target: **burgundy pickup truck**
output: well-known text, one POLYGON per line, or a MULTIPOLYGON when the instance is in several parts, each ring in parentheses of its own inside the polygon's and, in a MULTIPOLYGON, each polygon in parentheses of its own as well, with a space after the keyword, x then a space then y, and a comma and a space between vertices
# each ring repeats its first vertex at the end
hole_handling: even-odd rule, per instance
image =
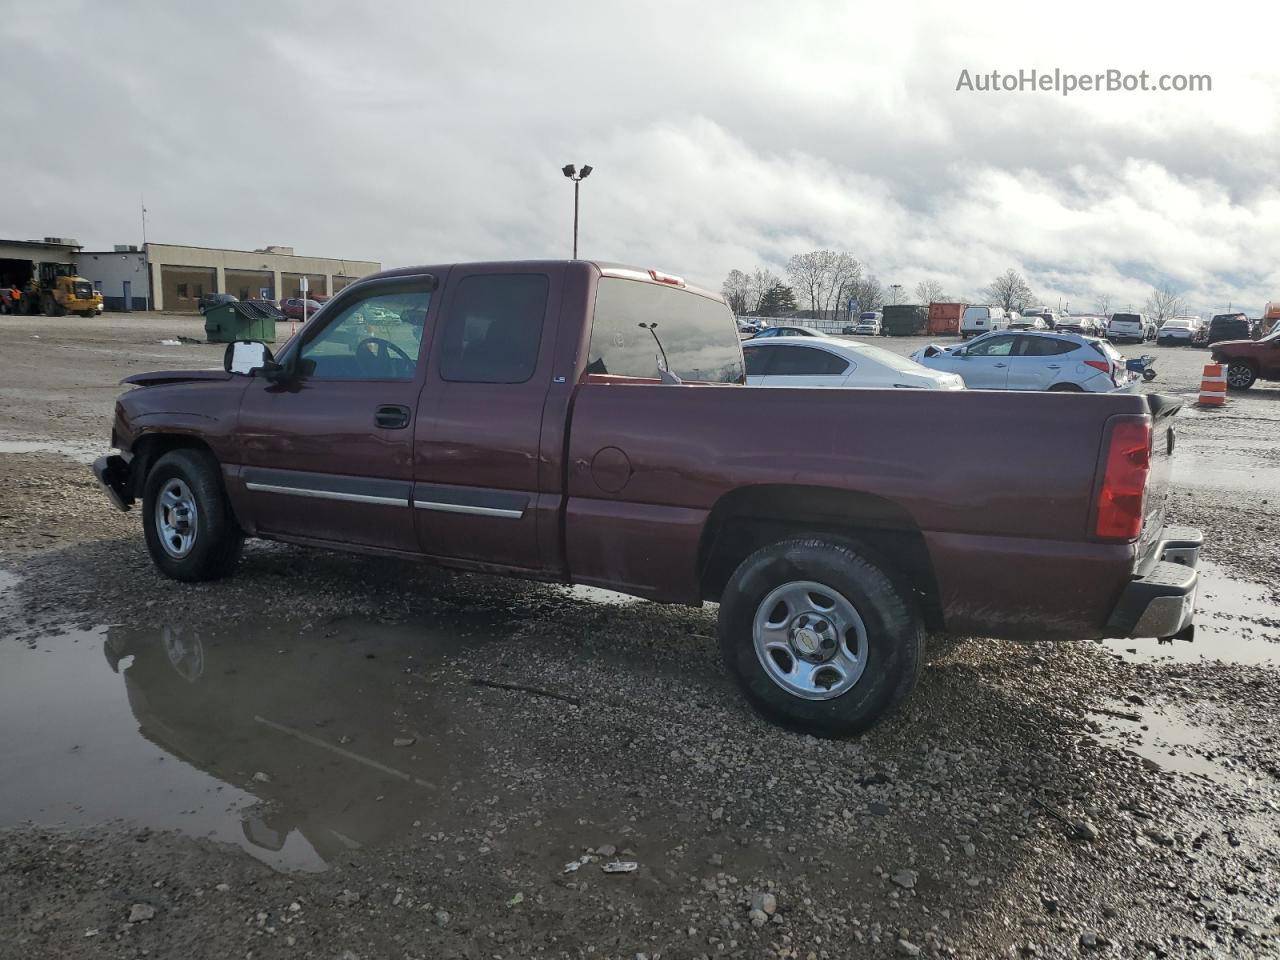
POLYGON ((920 671, 926 632, 1036 639, 1185 636, 1191 633, 1201 533, 1163 525, 1176 404, 1155 395, 746 388, 736 323, 721 298, 660 272, 601 263, 553 261, 426 266, 385 272, 348 286, 273 357, 262 343, 229 344, 224 369, 138 375, 116 406, 111 455, 97 460, 94 471, 119 509, 141 500, 146 542, 157 567, 177 580, 212 580, 234 570, 245 536, 430 561, 459 568, 603 587, 665 603, 719 602, 719 642, 727 667, 753 705, 773 720, 818 734, 862 731, 908 695, 920 671))

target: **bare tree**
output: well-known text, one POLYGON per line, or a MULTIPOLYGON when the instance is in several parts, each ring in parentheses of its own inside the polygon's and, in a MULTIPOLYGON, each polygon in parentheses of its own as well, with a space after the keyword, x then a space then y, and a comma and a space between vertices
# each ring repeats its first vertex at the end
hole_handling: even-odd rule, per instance
POLYGON ((832 280, 829 297, 824 307, 824 313, 829 314, 831 319, 835 319, 837 314, 841 312, 843 306, 852 298, 848 296, 848 291, 862 276, 862 265, 848 253, 839 253, 832 262, 832 280))
POLYGON ((1163 326, 1166 320, 1185 312, 1185 305, 1183 299, 1167 283, 1153 289, 1145 304, 1145 312, 1156 322, 1157 326, 1163 326))
POLYGON ((741 270, 733 269, 729 273, 722 285, 722 292, 733 313, 738 316, 747 315, 751 289, 752 278, 741 270))
POLYGON ((829 251, 814 251, 809 253, 793 255, 788 264, 788 272, 798 300, 808 304, 810 310, 816 313, 823 298, 829 267, 829 259, 834 255, 829 251))
POLYGON ((996 304, 1002 307, 1007 311, 1020 310, 1029 304, 1033 298, 1031 291, 1021 274, 1011 268, 991 282, 986 292, 988 297, 996 304))
POLYGON ((926 306, 935 302, 941 302, 944 296, 942 284, 936 280, 923 280, 916 285, 915 292, 918 303, 926 306))
POLYGON ((880 283, 876 277, 868 275, 862 275, 848 286, 846 291, 848 298, 856 303, 859 311, 873 311, 881 308, 884 302, 884 295, 880 283))
POLYGON ((789 262, 788 269, 792 284, 802 302, 807 302, 809 309, 816 318, 833 315, 840 305, 849 286, 860 278, 862 265, 848 253, 828 250, 820 250, 793 256, 789 262))
POLYGON ((748 313, 755 314, 759 312, 761 302, 768 292, 781 283, 781 278, 766 268, 756 268, 751 275, 749 288, 748 313))
POLYGON ((1098 297, 1095 302, 1095 309, 1100 315, 1109 316, 1111 311, 1111 301, 1109 295, 1104 294, 1098 297))

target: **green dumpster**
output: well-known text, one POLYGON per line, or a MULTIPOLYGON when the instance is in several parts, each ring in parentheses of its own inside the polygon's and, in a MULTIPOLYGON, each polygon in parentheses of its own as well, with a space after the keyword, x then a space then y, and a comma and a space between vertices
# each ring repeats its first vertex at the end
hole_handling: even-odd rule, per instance
POLYGON ((207 342, 230 342, 240 340, 256 340, 266 342, 275 342, 275 322, 283 318, 282 314, 268 303, 255 301, 236 301, 209 307, 205 315, 205 329, 207 342))

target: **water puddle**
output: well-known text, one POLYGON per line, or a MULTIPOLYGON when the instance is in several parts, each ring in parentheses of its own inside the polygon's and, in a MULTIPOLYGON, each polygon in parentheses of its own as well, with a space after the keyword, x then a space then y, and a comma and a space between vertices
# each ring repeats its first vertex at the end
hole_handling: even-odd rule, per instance
POLYGON ((1275 588, 1231 578, 1218 564, 1202 560, 1198 566, 1200 581, 1197 599, 1196 636, 1193 642, 1176 641, 1163 645, 1154 639, 1114 639, 1103 641, 1103 646, 1131 661, 1154 662, 1198 662, 1204 660, 1218 660, 1236 664, 1280 666, 1280 604, 1273 599, 1275 588))
POLYGON ((1220 784, 1241 785, 1247 782, 1247 774, 1235 772, 1219 758, 1212 746, 1213 736, 1209 731, 1191 721, 1181 710, 1171 706, 1161 708, 1112 703, 1108 708, 1112 713, 1098 717, 1105 727, 1099 738, 1102 742, 1128 750, 1162 770, 1205 778, 1220 784))
POLYGON ((376 844, 412 830, 414 822, 444 830, 461 828, 467 804, 459 791, 484 790, 483 746, 465 732, 479 727, 459 688, 443 686, 431 677, 433 663, 479 627, 478 618, 452 615, 432 622, 388 625, 343 620, 307 629, 286 622, 217 627, 171 626, 156 631, 109 625, 46 637, 33 646, 0 640, 0 827, 24 824, 86 826, 117 820, 235 844, 279 870, 316 871, 351 849, 376 844))
POLYGON ((1261 492, 1280 492, 1280 464, 1259 459, 1257 449, 1229 450, 1216 451, 1208 456, 1180 447, 1174 457, 1172 479, 1178 485, 1189 487, 1205 487, 1217 490, 1261 492))
POLYGON ((0 455, 11 454, 52 453, 61 455, 82 463, 90 463, 107 451, 107 444, 46 438, 31 440, 0 439, 0 455))

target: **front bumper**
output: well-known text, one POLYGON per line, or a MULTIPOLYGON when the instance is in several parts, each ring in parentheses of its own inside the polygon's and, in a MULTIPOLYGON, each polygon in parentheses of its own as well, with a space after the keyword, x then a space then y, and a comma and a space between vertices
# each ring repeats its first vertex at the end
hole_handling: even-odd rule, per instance
POLYGON ((1154 552, 1159 559, 1145 574, 1131 581, 1125 588, 1107 623, 1107 635, 1114 637, 1152 637, 1166 639, 1178 636, 1189 640, 1195 635, 1193 622, 1198 581, 1196 567, 1204 536, 1199 529, 1185 527, 1165 527, 1154 552))
POLYGON ((129 484, 130 476, 130 465, 123 457, 116 454, 96 458, 92 468, 95 476, 114 506, 121 511, 128 511, 134 500, 129 484))

